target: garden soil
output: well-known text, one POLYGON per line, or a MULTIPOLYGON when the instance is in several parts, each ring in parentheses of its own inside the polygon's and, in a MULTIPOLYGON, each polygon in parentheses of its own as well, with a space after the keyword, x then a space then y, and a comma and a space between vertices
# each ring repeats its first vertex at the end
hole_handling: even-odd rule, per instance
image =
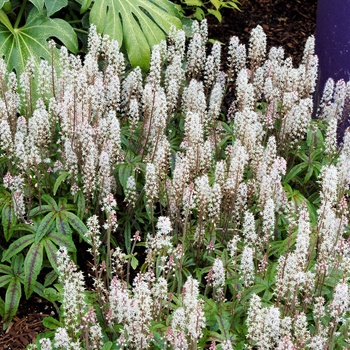
MULTIPOLYGON (((251 30, 258 25, 262 26, 267 36, 268 47, 277 46, 282 46, 285 50, 286 56, 293 56, 293 61, 296 65, 300 63, 305 43, 308 37, 315 34, 317 0, 241 0, 240 8, 241 12, 225 9, 223 12, 223 18, 222 23, 218 22, 215 17, 208 17, 209 31, 209 37, 217 40, 224 44, 223 52, 227 52, 227 45, 231 37, 234 36, 240 37, 241 43, 248 43, 251 30)), ((21 350, 25 349, 27 345, 32 343, 37 335, 45 330, 42 324, 42 319, 47 316, 55 316, 52 305, 37 297, 33 297, 27 301, 23 300, 17 314, 6 330, 3 330, 3 326, 0 321, 0 350, 21 350)), ((225 65, 223 61, 223 70, 225 65)))

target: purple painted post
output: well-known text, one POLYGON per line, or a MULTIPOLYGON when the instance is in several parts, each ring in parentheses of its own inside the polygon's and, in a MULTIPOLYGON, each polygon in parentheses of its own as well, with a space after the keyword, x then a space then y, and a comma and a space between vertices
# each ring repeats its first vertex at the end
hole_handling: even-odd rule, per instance
MULTIPOLYGON (((319 80, 316 95, 316 103, 321 97, 325 83, 329 77, 337 81, 343 78, 346 82, 350 80, 350 0, 318 0, 316 28, 316 53, 319 58, 319 80)), ((346 125, 342 125, 339 131, 341 137, 349 124, 347 121, 346 125)))

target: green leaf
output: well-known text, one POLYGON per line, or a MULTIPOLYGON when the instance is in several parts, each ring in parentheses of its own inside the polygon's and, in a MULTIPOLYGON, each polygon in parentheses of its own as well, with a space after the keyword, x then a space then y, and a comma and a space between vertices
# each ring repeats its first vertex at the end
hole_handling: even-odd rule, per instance
POLYGON ((58 276, 57 272, 55 270, 51 270, 45 277, 44 286, 45 287, 52 285, 53 285, 53 283, 57 280, 58 276))
MULTIPOLYGON (((48 46, 47 39, 54 37, 60 40, 71 52, 76 53, 78 48, 77 37, 72 27, 65 21, 58 18, 52 19, 40 14, 37 8, 33 8, 28 17, 27 21, 24 26, 16 29, 13 28, 5 13, 2 12, 0 16, 0 55, 5 57, 5 61, 9 71, 16 70, 18 77, 24 70, 27 62, 30 57, 34 58, 36 66, 38 67, 42 58, 51 61, 51 51, 48 46)), ((59 51, 55 49, 56 60, 58 57, 59 51)))
POLYGON ((137 267, 139 263, 139 262, 134 255, 133 257, 132 255, 131 262, 131 266, 135 271, 137 267))
POLYGON ((104 343, 103 348, 102 346, 101 350, 111 350, 113 346, 113 343, 111 341, 107 341, 109 342, 104 343))
POLYGON ((52 211, 52 207, 49 205, 41 205, 36 207, 31 210, 30 211, 29 216, 32 217, 36 216, 36 215, 51 211, 52 211))
POLYGON ((67 211, 63 211, 62 214, 64 213, 64 214, 68 219, 69 224, 77 231, 82 238, 86 241, 86 237, 83 235, 86 233, 87 229, 85 225, 79 218, 79 217, 72 213, 67 211))
POLYGON ((9 241, 12 236, 13 232, 13 226, 16 224, 17 220, 14 209, 12 201, 10 201, 3 207, 2 212, 2 224, 4 235, 6 241, 9 241))
POLYGON ((65 181, 69 175, 69 172, 62 172, 58 177, 55 182, 53 189, 53 194, 56 195, 58 188, 61 184, 61 183, 65 181))
POLYGON ((3 4, 9 0, 0 0, 0 9, 5 5, 3 4))
POLYGON ((208 13, 215 16, 217 20, 221 23, 222 20, 222 16, 220 11, 218 10, 211 9, 207 9, 208 13))
POLYGON ((7 289, 5 298, 4 317, 3 322, 6 324, 10 322, 17 311, 22 293, 21 288, 21 284, 18 278, 13 278, 10 283, 7 289))
POLYGON ((45 317, 42 322, 45 327, 52 330, 56 330, 57 328, 62 327, 61 323, 56 319, 55 319, 52 317, 45 317))
POLYGON ((12 275, 2 275, 4 276, 0 276, 0 288, 5 286, 10 283, 10 282, 13 277, 12 275))
POLYGON ((42 241, 38 243, 34 243, 30 248, 26 256, 24 263, 24 272, 25 274, 24 287, 27 300, 32 293, 38 276, 40 272, 42 267, 43 257, 43 246, 42 241))
POLYGON ((12 264, 12 270, 14 275, 19 277, 23 272, 23 269, 24 259, 22 254, 18 254, 18 255, 14 257, 12 264))
POLYGON ((41 198, 54 210, 59 211, 58 205, 57 204, 55 200, 50 195, 44 194, 41 198))
POLYGON ((187 6, 203 6, 203 4, 201 0, 185 0, 186 7, 187 6))
POLYGON ((30 0, 30 1, 38 10, 40 13, 43 9, 44 5, 44 0, 30 0))
POLYGON ((49 212, 41 221, 38 228, 36 233, 35 242, 38 243, 49 231, 51 229, 56 218, 56 212, 49 212))
POLYGON ((308 165, 306 165, 308 164, 303 162, 293 167, 286 175, 284 179, 285 182, 288 182, 292 180, 301 172, 306 169, 308 165))
POLYGON ((68 0, 54 0, 56 1, 49 0, 45 0, 45 6, 47 10, 47 16, 49 17, 64 7, 66 7, 68 4, 68 0))
POLYGON ((11 267, 7 265, 0 264, 0 274, 11 274, 13 273, 11 267))
POLYGON ((29 234, 31 235, 26 235, 22 237, 21 237, 12 243, 8 248, 3 255, 2 260, 3 261, 9 261, 12 257, 20 252, 26 247, 34 242, 35 238, 35 234, 29 234))
POLYGON ((124 234, 125 244, 127 253, 130 254, 131 250, 131 227, 130 222, 128 219, 125 223, 124 234))
POLYGON ((63 235, 60 233, 54 230, 53 229, 46 237, 49 239, 55 244, 58 246, 65 246, 69 252, 75 252, 76 250, 75 244, 74 243, 70 235, 63 235))
POLYGON ((120 164, 118 167, 118 177, 121 184, 124 190, 126 189, 127 181, 129 177, 129 176, 133 176, 135 171, 135 164, 125 163, 124 164, 120 164))
POLYGON ((166 0, 95 0, 90 13, 90 22, 96 25, 97 31, 103 34, 107 34, 112 38, 117 40, 120 46, 123 45, 126 49, 130 63, 134 66, 139 66, 146 71, 149 67, 150 53, 152 46, 165 39, 165 34, 169 32, 171 26, 181 28, 181 22, 178 16, 175 6, 166 0))
POLYGON ((57 231, 61 234, 65 236, 70 236, 72 232, 72 231, 67 220, 66 216, 62 215, 62 212, 59 212, 56 216, 56 227, 57 231))
POLYGON ((0 315, 4 315, 5 309, 5 304, 4 300, 0 297, 0 315))
POLYGON ((46 254, 51 265, 54 269, 57 273, 58 272, 57 263, 57 253, 58 249, 56 245, 49 239, 45 238, 43 241, 46 253, 46 254))
POLYGON ((92 2, 92 0, 82 0, 81 3, 81 8, 80 13, 82 14, 86 12, 89 8, 92 2))
POLYGON ((85 200, 85 199, 84 195, 82 191, 79 191, 78 195, 77 196, 77 216, 81 219, 83 219, 85 212, 86 205, 85 200))

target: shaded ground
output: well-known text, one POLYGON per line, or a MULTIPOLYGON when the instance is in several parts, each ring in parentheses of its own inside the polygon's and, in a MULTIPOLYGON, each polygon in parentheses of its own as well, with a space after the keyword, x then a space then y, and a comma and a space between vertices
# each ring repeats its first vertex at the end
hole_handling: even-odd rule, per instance
POLYGON ((275 46, 282 46, 285 50, 286 56, 293 56, 293 62, 297 64, 300 63, 305 43, 308 37, 315 34, 316 20, 317 0, 241 0, 241 12, 229 10, 223 10, 223 22, 219 24, 214 17, 208 17, 209 29, 210 38, 216 39, 227 45, 232 36, 238 36, 241 42, 247 44, 249 40, 251 30, 260 24, 267 35, 268 48, 275 46))
MULTIPOLYGON (((241 0, 241 8, 242 12, 235 12, 228 10, 223 11, 223 20, 220 25, 214 17, 208 18, 209 28, 209 37, 218 40, 226 45, 232 36, 238 36, 242 43, 248 43, 251 30, 259 24, 263 27, 268 39, 268 46, 283 46, 287 55, 292 55, 294 63, 299 63, 301 59, 306 39, 315 32, 316 14, 317 0, 241 0)), ((20 350, 25 349, 26 345, 31 344, 35 338, 37 334, 46 331, 42 324, 42 319, 50 314, 52 310, 51 306, 37 298, 31 298, 30 300, 22 303, 17 314, 6 331, 2 331, 2 323, 0 323, 0 350, 20 350)))

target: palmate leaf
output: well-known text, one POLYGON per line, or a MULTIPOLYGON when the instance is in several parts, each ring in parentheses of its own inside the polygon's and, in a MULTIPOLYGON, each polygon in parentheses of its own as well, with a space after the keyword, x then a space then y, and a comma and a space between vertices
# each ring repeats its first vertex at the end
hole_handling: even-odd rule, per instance
MULTIPOLYGON (((15 69, 18 76, 22 73, 29 58, 33 57, 37 66, 41 59, 45 59, 49 61, 51 58, 51 51, 48 46, 47 41, 50 37, 58 38, 71 52, 76 53, 78 45, 77 41, 77 37, 72 27, 66 21, 57 18, 52 19, 45 16, 34 7, 28 16, 26 24, 20 28, 13 28, 6 14, 0 9, 0 55, 4 58, 9 71, 15 69)), ((58 54, 58 49, 56 53, 58 54)))
POLYGON ((95 24, 98 32, 103 34, 107 34, 112 38, 117 40, 119 44, 125 47, 130 63, 134 66, 139 66, 146 71, 149 67, 150 53, 150 48, 164 40, 172 25, 180 29, 181 23, 177 11, 173 4, 166 0, 95 0, 91 9, 90 16, 90 23, 95 24))

